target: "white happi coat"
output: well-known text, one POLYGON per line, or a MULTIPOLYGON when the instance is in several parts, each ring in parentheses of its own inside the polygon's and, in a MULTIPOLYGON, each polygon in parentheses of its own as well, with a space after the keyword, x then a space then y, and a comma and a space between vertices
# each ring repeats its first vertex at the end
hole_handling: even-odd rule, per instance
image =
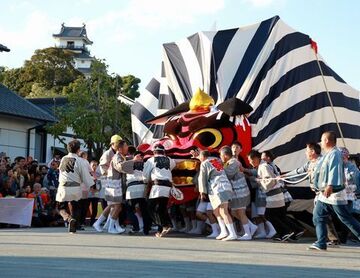
MULTIPOLYGON (((146 161, 144 165, 143 174, 144 182, 147 183, 151 181, 159 180, 172 182, 172 175, 171 171, 176 165, 174 160, 164 155, 156 155, 146 161)), ((171 187, 167 186, 157 185, 153 184, 150 192, 149 199, 152 199, 162 197, 169 197, 171 187)))
POLYGON ((133 169, 133 173, 129 174, 126 175, 126 182, 127 186, 126 193, 126 198, 127 200, 140 198, 144 198, 145 196, 145 186, 143 178, 143 174, 144 162, 140 161, 135 161, 134 164, 133 169))
POLYGON ((204 193, 210 195, 218 195, 223 192, 228 191, 233 192, 232 186, 226 175, 226 174, 222 166, 222 162, 217 158, 209 158, 202 162, 200 166, 199 176, 198 180, 199 186, 199 192, 204 193))
POLYGON ((267 195, 266 200, 266 207, 269 208, 276 208, 285 206, 284 194, 283 193, 281 189, 281 184, 273 178, 277 178, 271 166, 266 162, 262 160, 261 159, 260 165, 259 165, 257 170, 257 174, 260 179, 260 185, 261 185, 260 189, 267 195), (276 195, 271 193, 276 192, 276 195))
POLYGON ((109 174, 107 173, 110 166, 110 164, 114 155, 115 155, 116 151, 114 151, 111 147, 103 153, 100 159, 99 164, 100 171, 103 176, 107 176, 109 174))
POLYGON ((60 170, 59 177, 59 185, 56 197, 56 201, 60 202, 69 201, 78 201, 82 196, 81 182, 88 189, 94 184, 94 180, 90 174, 88 165, 84 159, 73 153, 70 153, 61 159, 59 170, 60 170))
POLYGON ((245 198, 249 196, 250 196, 250 191, 247 185, 246 181, 245 176, 240 170, 241 163, 235 158, 234 157, 225 163, 224 169, 227 176, 232 185, 232 186, 234 193, 234 198, 245 198))

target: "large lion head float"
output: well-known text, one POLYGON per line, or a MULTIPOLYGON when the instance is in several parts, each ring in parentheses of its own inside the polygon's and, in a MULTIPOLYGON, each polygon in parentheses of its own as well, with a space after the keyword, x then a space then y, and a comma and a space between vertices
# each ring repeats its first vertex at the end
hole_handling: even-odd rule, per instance
MULTIPOLYGON (((199 162, 191 157, 190 151, 196 148, 203 150, 207 150, 214 154, 218 152, 223 146, 230 145, 235 141, 241 142, 243 149, 241 155, 245 158, 247 153, 251 150, 251 128, 246 116, 252 109, 249 105, 236 98, 231 98, 216 106, 213 99, 199 88, 188 103, 186 102, 172 109, 165 113, 147 121, 152 124, 164 124, 164 137, 153 143, 156 144, 161 144, 165 147, 166 153, 168 156, 177 160, 177 166, 173 172, 173 181, 179 188, 193 186, 193 179, 199 162)), ((152 145, 145 144, 138 147, 145 153, 145 158, 152 156, 152 145)))

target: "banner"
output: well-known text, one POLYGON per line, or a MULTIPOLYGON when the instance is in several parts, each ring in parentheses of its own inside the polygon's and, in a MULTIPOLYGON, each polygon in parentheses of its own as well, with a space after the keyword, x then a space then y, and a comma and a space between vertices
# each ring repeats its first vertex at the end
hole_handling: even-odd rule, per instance
POLYGON ((20 198, 0 198, 0 223, 16 224, 21 225, 27 226, 31 226, 32 216, 33 211, 34 199, 20 198))

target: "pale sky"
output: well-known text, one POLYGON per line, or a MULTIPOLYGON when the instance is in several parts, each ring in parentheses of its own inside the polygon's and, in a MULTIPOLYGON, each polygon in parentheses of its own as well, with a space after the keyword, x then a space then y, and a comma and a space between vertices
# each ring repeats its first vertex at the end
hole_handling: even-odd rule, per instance
POLYGON ((307 34, 318 43, 319 52, 331 68, 341 76, 345 81, 356 89, 360 89, 360 1, 354 0, 339 1, 335 0, 183 0, 176 1, 168 0, 64 0, 60 1, 50 0, 14 0, 10 1, 0 0, 0 42, 12 50, 8 53, 0 52, 0 65, 11 68, 22 66, 24 60, 29 59, 36 49, 55 45, 51 34, 59 32, 63 22, 68 26, 80 26, 86 22, 88 36, 94 43, 90 48, 91 54, 99 58, 105 58, 109 66, 110 73, 117 73, 121 75, 133 74, 142 80, 141 88, 145 87, 153 76, 158 77, 160 72, 161 56, 161 44, 179 40, 199 31, 213 30, 215 26, 217 30, 232 28, 253 24, 277 15, 290 26, 299 31, 307 34))

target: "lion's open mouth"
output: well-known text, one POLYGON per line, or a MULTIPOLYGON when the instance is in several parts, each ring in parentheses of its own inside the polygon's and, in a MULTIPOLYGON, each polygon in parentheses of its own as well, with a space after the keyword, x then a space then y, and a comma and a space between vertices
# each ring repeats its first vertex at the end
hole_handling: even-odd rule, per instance
POLYGON ((200 165, 200 161, 196 159, 186 159, 184 160, 176 160, 177 164, 175 168, 174 168, 172 172, 173 176, 173 182, 178 186, 182 186, 191 185, 195 184, 193 179, 196 174, 198 169, 200 165))

